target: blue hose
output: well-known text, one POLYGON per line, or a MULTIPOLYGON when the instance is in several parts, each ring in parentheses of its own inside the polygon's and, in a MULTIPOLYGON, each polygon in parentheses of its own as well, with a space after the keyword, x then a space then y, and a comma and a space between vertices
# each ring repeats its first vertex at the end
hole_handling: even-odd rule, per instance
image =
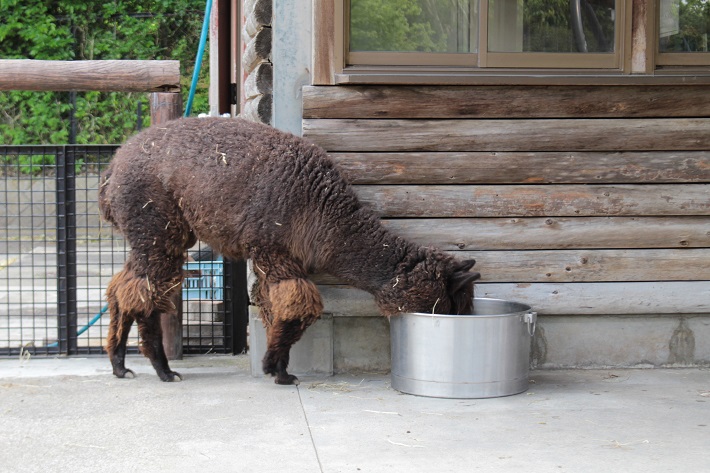
MULTIPOLYGON (((77 337, 85 332, 98 321, 101 317, 109 308, 108 303, 101 308, 101 309, 87 324, 77 331, 77 337)), ((55 343, 48 344, 47 347, 58 347, 58 342, 53 342, 55 343)))
POLYGON ((205 13, 199 45, 190 89, 185 110, 184 116, 187 117, 191 114, 192 105, 200 71, 207 38, 209 27, 209 20, 211 12, 212 0, 207 0, 206 4, 205 13))

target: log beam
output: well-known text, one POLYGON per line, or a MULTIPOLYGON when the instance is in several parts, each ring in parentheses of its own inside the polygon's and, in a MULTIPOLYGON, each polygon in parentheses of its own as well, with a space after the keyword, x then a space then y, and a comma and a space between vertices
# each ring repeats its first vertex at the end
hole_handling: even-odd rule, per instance
POLYGON ((65 91, 178 92, 180 88, 180 78, 179 61, 167 60, 111 60, 65 61, 18 59, 0 60, 0 90, 65 91))

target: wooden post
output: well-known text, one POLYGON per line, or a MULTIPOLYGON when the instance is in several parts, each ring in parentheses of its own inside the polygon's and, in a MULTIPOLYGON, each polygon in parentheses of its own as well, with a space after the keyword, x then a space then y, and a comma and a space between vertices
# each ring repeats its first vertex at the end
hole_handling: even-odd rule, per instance
POLYGON ((167 93, 155 92, 150 95, 150 101, 151 125, 159 125, 178 118, 182 115, 182 99, 180 93, 167 93))
POLYGON ((175 312, 169 313, 161 313, 160 318, 164 350, 168 360, 178 360, 183 358, 183 345, 182 334, 183 326, 182 319, 183 317, 181 292, 178 292, 178 296, 173 301, 176 307, 175 312))
MULTIPOLYGON (((163 343, 166 355, 169 360, 181 359, 183 354, 182 347, 182 300, 180 292, 174 302, 177 310, 173 313, 165 313, 161 314, 161 324, 163 336, 163 343)), ((150 97, 151 125, 160 125, 172 120, 179 118, 182 114, 182 101, 180 93, 165 93, 153 92, 150 97)))

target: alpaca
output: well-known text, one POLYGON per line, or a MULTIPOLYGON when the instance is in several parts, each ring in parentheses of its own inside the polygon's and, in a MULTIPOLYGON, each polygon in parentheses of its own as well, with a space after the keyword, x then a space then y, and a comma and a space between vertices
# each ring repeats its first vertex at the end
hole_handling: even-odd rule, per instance
POLYGON ((290 348, 322 313, 323 303, 315 284, 308 279, 308 274, 317 271, 331 274, 373 295, 382 315, 392 316, 402 312, 470 313, 473 301, 473 281, 481 275, 470 271, 476 261, 456 261, 452 256, 408 242, 385 229, 371 211, 359 202, 354 192, 323 149, 307 141, 268 126, 239 119, 183 118, 144 130, 120 148, 101 180, 99 204, 102 217, 124 235, 131 248, 123 269, 113 277, 106 292, 111 317, 106 345, 115 376, 121 378, 134 373, 125 367, 126 340, 133 321, 137 323, 141 339, 141 349, 163 381, 182 380, 181 376, 170 369, 163 349, 159 313, 175 311, 174 299, 180 289, 185 252, 199 239, 229 259, 251 259, 256 279, 251 298, 260 308, 267 333, 267 351, 263 359, 263 372, 274 376, 277 384, 298 384, 297 378, 287 372, 290 348))

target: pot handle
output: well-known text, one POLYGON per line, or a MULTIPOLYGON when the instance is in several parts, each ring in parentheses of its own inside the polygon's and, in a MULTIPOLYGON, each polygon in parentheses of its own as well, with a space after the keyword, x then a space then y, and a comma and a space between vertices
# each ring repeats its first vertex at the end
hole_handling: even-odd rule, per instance
POLYGON ((532 311, 527 313, 523 315, 523 320, 527 325, 528 332, 531 337, 535 336, 534 335, 536 330, 537 312, 532 311))

